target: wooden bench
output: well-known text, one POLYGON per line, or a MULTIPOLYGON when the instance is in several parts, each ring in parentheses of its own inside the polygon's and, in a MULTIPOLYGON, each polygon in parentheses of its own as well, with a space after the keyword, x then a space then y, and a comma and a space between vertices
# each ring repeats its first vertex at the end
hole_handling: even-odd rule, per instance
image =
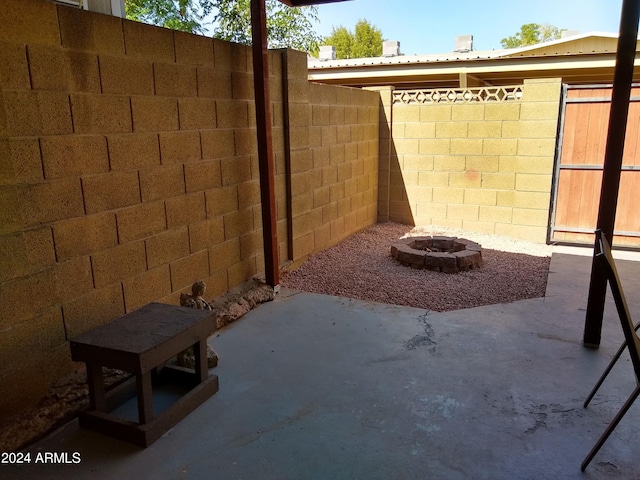
POLYGON ((157 303, 152 303, 88 332, 70 341, 72 360, 86 363, 90 403, 89 410, 80 413, 79 421, 81 427, 115 437, 146 448, 194 409, 218 391, 218 379, 216 375, 208 376, 206 339, 216 330, 216 317, 213 312, 157 303), (153 377, 159 368, 183 350, 193 346, 195 356, 195 371, 186 369, 173 369, 172 379, 188 384, 191 389, 163 412, 156 416, 153 407, 153 377), (132 373, 135 378, 106 394, 102 367, 110 367, 132 373), (138 412, 138 423, 125 420, 110 413, 125 400, 134 396, 126 393, 127 388, 137 394, 138 412), (135 381, 135 391, 131 388, 135 381))

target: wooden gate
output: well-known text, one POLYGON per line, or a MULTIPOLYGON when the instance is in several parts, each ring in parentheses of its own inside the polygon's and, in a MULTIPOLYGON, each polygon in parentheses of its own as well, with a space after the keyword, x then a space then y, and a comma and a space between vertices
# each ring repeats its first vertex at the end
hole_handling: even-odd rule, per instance
MULTIPOLYGON (((593 232, 596 226, 611 99, 611 86, 564 86, 559 144, 559 157, 556 164, 550 237, 551 242, 594 244, 593 232)), ((640 157, 640 86, 632 88, 626 135, 614 233, 614 244, 640 247, 640 157)))

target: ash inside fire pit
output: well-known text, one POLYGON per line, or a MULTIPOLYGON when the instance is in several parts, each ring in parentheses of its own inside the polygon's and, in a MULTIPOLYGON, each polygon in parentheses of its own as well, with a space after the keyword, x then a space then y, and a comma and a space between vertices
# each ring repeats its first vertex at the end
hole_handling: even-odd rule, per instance
POLYGON ((419 236, 399 239, 391 245, 391 255, 400 263, 415 268, 450 273, 454 273, 479 268, 482 263, 482 248, 478 243, 462 238, 439 236, 419 236))

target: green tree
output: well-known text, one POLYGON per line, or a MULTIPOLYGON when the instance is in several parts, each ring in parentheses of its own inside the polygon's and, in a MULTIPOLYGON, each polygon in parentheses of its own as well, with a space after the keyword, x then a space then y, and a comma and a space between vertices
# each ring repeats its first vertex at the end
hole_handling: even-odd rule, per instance
MULTIPOLYGON (((311 53, 317 52, 321 37, 315 33, 312 22, 317 21, 317 7, 289 7, 277 0, 266 0, 267 33, 269 48, 291 48, 311 53)), ((239 43, 251 44, 251 29, 250 0, 208 0, 214 3, 217 11, 214 17, 214 37, 239 43)))
POLYGON ((503 48, 514 48, 528 46, 561 38, 561 33, 565 30, 549 24, 542 24, 530 23, 528 24, 522 25, 520 31, 514 35, 501 39, 501 44, 503 48))
POLYGON ((372 25, 366 20, 359 20, 355 27, 355 34, 342 26, 334 27, 331 34, 322 41, 326 45, 333 45, 336 49, 336 59, 377 57, 382 55, 382 44, 384 40, 382 34, 381 30, 372 25))
MULTIPOLYGON (((126 15, 130 19, 192 33, 207 34, 206 22, 207 17, 213 19, 213 37, 244 44, 251 44, 251 25, 250 0, 126 0, 126 15)), ((321 37, 314 32, 313 23, 317 21, 317 7, 288 7, 277 0, 266 0, 267 18, 267 35, 269 48, 292 48, 312 53, 317 52, 321 37)))
POLYGON ((354 38, 350 31, 346 27, 341 26, 337 27, 333 27, 331 35, 322 40, 324 44, 334 46, 336 49, 336 58, 340 59, 351 58, 351 54, 354 38))
POLYGON ((203 34, 206 30, 203 24, 204 18, 212 12, 214 4, 211 0, 125 0, 125 9, 127 19, 193 33, 203 34))
POLYGON ((360 58, 377 57, 382 55, 383 47, 383 38, 381 30, 371 25, 365 20, 359 20, 355 27, 355 37, 352 49, 353 58, 360 58))

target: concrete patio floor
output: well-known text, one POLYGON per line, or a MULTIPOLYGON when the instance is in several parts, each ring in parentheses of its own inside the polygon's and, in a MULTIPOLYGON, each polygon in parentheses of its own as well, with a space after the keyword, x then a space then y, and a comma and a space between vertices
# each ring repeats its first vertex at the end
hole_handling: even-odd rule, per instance
MULTIPOLYGON (((546 297, 445 313, 283 290, 275 301, 259 306, 236 323, 217 333, 210 341, 222 358, 214 373, 219 375, 220 391, 146 450, 78 428, 75 420, 26 450, 34 456, 39 452, 80 452, 80 464, 0 466, 0 478, 135 479, 558 479, 640 478, 639 438, 640 402, 634 405, 583 475, 580 463, 634 387, 634 375, 626 353, 587 410, 581 404, 621 341, 622 335, 612 301, 608 301, 600 350, 585 349, 581 343, 591 260, 577 255, 553 254, 546 297)), ((640 319, 640 262, 617 262, 634 318, 640 319)))

